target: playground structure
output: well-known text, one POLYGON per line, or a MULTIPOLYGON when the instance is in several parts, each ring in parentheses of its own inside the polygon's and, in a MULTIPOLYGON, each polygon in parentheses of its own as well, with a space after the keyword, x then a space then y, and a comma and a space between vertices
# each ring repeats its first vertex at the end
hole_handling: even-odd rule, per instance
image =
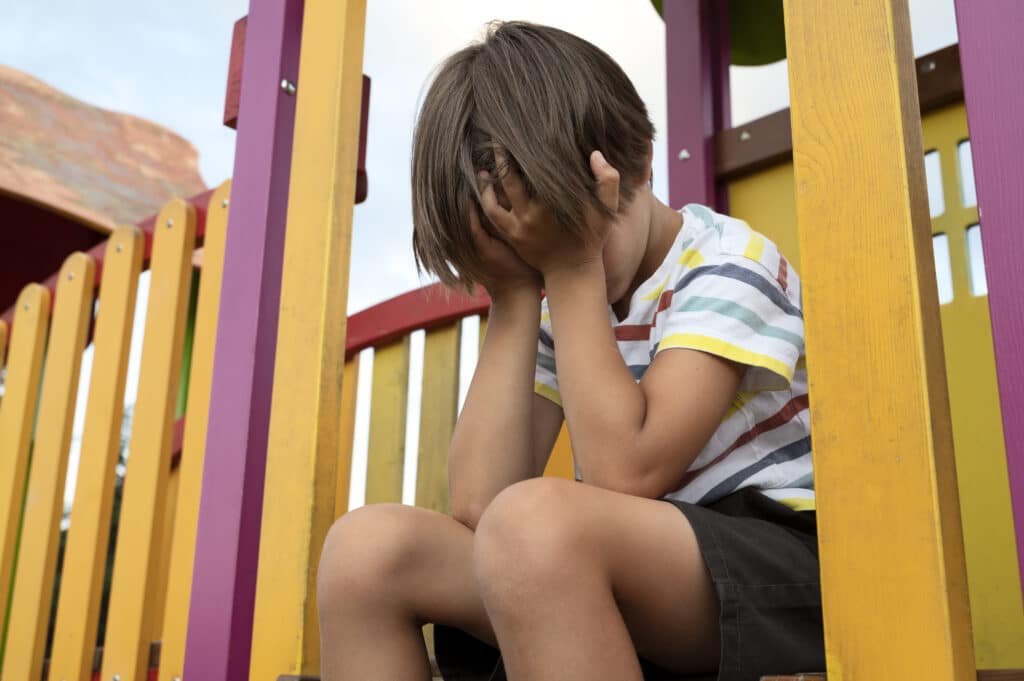
MULTIPOLYGON (((140 227, 117 227, 103 246, 71 255, 48 283, 27 285, 0 327, 0 350, 9 345, 0 415, 0 613, 10 607, 0 679, 41 679, 79 364, 91 325, 95 351, 78 479, 47 676, 52 680, 295 679, 319 673, 314 574, 322 540, 332 520, 347 509, 359 350, 374 347, 367 503, 401 499, 411 331, 426 329, 416 504, 446 510, 445 456, 456 414, 461 318, 486 314, 487 300, 415 291, 346 319, 349 242, 358 166, 365 0, 251 0, 242 75, 234 178, 209 193, 170 203, 140 227), (135 287, 144 261, 152 272, 143 353, 102 659, 95 647, 135 287), (185 419, 175 413, 184 355, 194 247, 204 247, 190 354, 185 419)), ((1024 330, 1021 275, 1012 254, 1024 252, 1020 183, 1024 133, 1016 124, 1024 99, 1000 80, 1000 68, 1023 59, 1024 7, 988 0, 958 1, 959 45, 913 60, 905 0, 867 0, 856 7, 790 2, 785 7, 792 109, 730 129, 724 22, 717 2, 666 0, 671 204, 696 201, 724 208, 776 241, 803 274, 829 679, 1023 678, 1024 642, 1021 582, 1024 545, 1024 367, 1013 342, 1024 330), (968 230, 983 212, 988 296, 972 294, 967 262, 968 230), (954 298, 939 308, 929 236, 948 238, 954 298), (939 153, 945 209, 929 221, 922 151, 939 153), (960 189, 968 121, 979 206, 965 205, 960 189)), ((563 432, 547 472, 567 475, 570 447, 563 432)))

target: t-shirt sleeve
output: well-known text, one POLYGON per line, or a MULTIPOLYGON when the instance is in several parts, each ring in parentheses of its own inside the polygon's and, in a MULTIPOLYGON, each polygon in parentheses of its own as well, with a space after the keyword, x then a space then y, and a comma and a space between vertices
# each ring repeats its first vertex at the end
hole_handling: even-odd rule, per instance
POLYGON ((556 404, 562 406, 558 385, 555 362, 554 343, 546 301, 544 301, 542 307, 542 319, 538 334, 538 344, 536 365, 535 384, 534 389, 536 393, 550 400, 556 404))
POLYGON ((696 349, 749 366, 741 383, 740 390, 783 390, 789 387, 798 361, 804 350, 804 328, 801 308, 789 297, 780 284, 760 262, 741 256, 727 255, 687 271, 675 282, 672 299, 662 318, 658 320, 660 335, 656 353, 673 348, 696 349))

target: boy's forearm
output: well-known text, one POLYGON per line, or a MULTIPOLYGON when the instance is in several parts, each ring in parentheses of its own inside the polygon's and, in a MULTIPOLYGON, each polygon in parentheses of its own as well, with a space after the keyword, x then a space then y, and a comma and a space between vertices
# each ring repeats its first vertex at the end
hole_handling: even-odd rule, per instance
POLYGON ((643 494, 641 473, 644 469, 640 439, 646 410, 646 398, 621 357, 609 319, 604 268, 598 263, 544 276, 556 344, 556 362, 565 418, 572 438, 574 455, 581 469, 584 481, 599 486, 636 494, 643 494))
POLYGON ((449 457, 449 482, 453 516, 473 527, 483 510, 503 488, 533 475, 532 400, 536 363, 537 335, 540 319, 540 292, 538 288, 525 286, 493 295, 486 334, 468 394, 453 435, 449 457))

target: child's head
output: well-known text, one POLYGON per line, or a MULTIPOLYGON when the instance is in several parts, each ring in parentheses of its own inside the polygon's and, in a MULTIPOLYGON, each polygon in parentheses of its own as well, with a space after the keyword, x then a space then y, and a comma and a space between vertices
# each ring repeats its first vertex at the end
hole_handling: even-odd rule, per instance
POLYGON ((412 162, 413 246, 418 265, 448 284, 471 285, 482 278, 469 224, 470 202, 480 203, 479 170, 495 171, 493 149, 500 146, 522 178, 529 192, 547 207, 563 227, 586 239, 583 201, 589 201, 600 210, 588 157, 598 149, 620 173, 620 212, 627 208, 637 189, 648 176, 653 127, 644 104, 622 69, 603 51, 586 41, 558 29, 521 22, 491 23, 483 40, 458 51, 442 64, 425 97, 415 131, 412 162))

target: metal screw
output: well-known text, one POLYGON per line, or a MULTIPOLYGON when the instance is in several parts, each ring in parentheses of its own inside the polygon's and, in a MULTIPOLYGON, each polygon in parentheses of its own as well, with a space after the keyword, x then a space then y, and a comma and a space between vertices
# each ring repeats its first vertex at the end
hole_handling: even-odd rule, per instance
POLYGON ((67 278, 69 281, 74 279, 74 272, 69 272, 67 276, 67 278))
POLYGON ((113 677, 112 681, 121 681, 121 678, 119 674, 114 674, 113 677))
POLYGON ((28 310, 30 309, 30 305, 28 303, 24 303, 23 305, 23 309, 27 311, 28 310))
POLYGON ((172 681, 181 681, 181 677, 179 676, 174 676, 172 679, 172 681))
POLYGON ((922 73, 929 73, 933 71, 937 68, 936 62, 933 60, 928 60, 922 64, 921 69, 922 73))
POLYGON ((172 228, 174 224, 173 219, 168 219, 166 223, 166 227, 168 228, 172 228))
MULTIPOLYGON (((229 199, 225 198, 226 199, 223 199, 221 204, 223 208, 227 208, 229 204, 229 199)), ((177 680, 180 681, 180 679, 177 680)))
POLYGON ((678 159, 682 161, 688 160, 691 156, 689 151, 686 149, 682 149, 678 154, 678 159))
POLYGON ((280 86, 283 91, 287 94, 292 96, 296 94, 296 85, 288 79, 282 79, 280 86))
POLYGON ((123 250, 123 246, 120 244, 116 244, 115 250, 117 251, 115 252, 122 252, 123 250))
POLYGON ((740 141, 746 141, 750 139, 751 138, 751 134, 746 130, 745 130, 741 132, 740 137, 740 141))

